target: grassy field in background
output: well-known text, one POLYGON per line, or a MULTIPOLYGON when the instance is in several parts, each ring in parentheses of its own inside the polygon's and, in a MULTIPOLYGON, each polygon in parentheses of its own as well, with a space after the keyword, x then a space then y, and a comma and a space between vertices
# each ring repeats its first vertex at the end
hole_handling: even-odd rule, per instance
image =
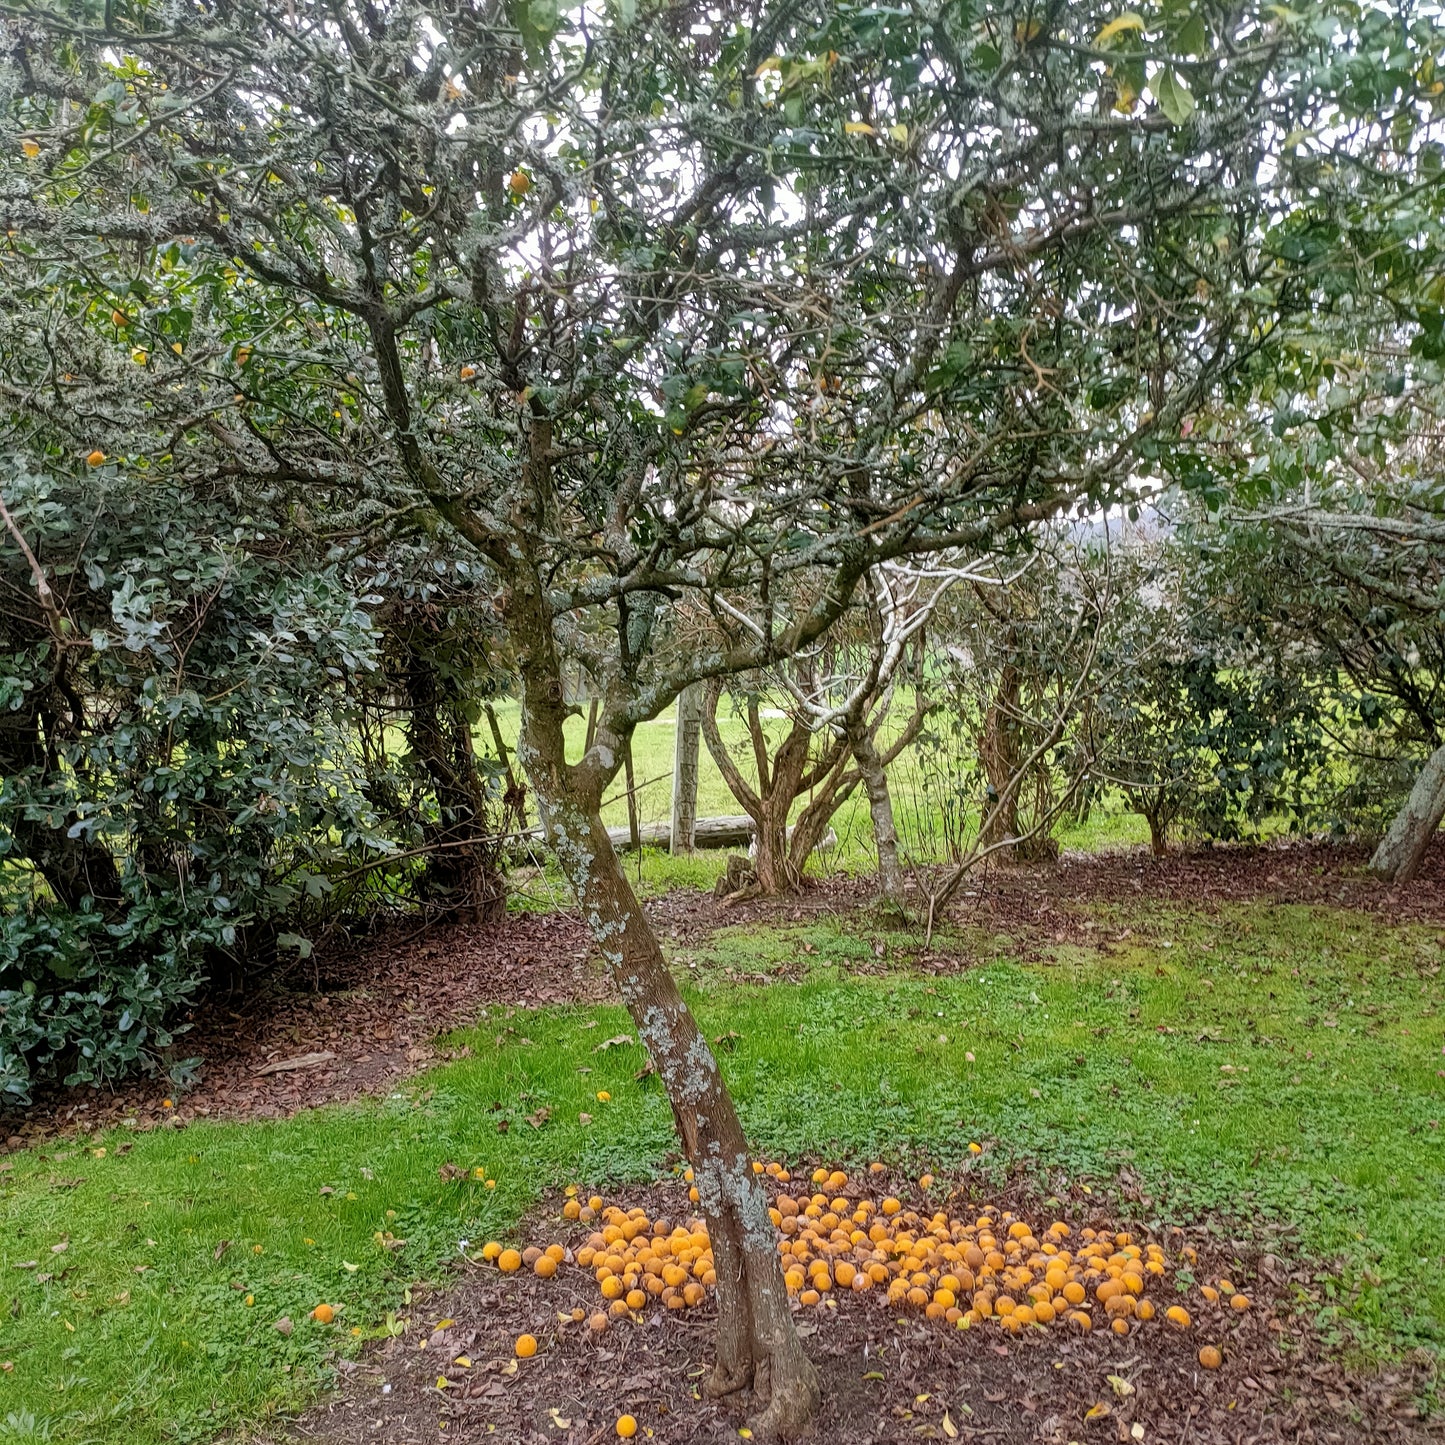
MULTIPOLYGON (((943 861, 944 837, 938 779, 917 745, 903 752, 889 770, 897 826, 904 853, 926 862, 943 861)), ((676 709, 670 706, 660 717, 637 727, 633 745, 640 821, 644 824, 670 821, 676 709)), ((816 856, 809 871, 821 873, 844 868, 869 868, 873 855, 871 825, 865 796, 858 789, 832 820, 839 846, 816 856)), ((1061 823, 1055 835, 1062 847, 1086 849, 1148 842, 1148 825, 1140 815, 1124 811, 1116 800, 1101 807, 1083 824, 1061 823)), ((698 813, 702 816, 734 815, 742 812, 704 743, 700 750, 698 813)), ((750 783, 756 776, 745 721, 725 702, 719 710, 719 732, 750 783)), ((624 780, 619 773, 602 811, 608 826, 626 827, 628 820, 624 780)), ((494 706, 506 745, 514 747, 519 724, 519 706, 514 700, 504 700, 494 706)), ((586 734, 586 717, 573 715, 566 724, 569 760, 580 759, 586 734)), ((784 717, 764 717, 764 726, 774 747, 790 726, 784 717)), ((910 713, 911 699, 901 695, 893 708, 899 727, 910 713)), ((490 735, 484 727, 478 733, 479 746, 490 751, 490 735)))
MULTIPOLYGON (((705 1030, 736 1035, 722 1062, 756 1146, 773 1158, 884 1159, 994 1173, 1063 1168, 1104 1194, 1125 1165, 1153 1195, 1150 1223, 1216 1215, 1236 1226, 1280 1231, 1276 1246, 1339 1265, 1324 1281, 1319 1327, 1374 1355, 1445 1351, 1445 986, 1435 932, 1326 909, 1232 906, 1210 913, 1143 902, 1081 913, 1073 936, 1132 929, 1109 953, 1063 944, 1051 959, 1021 963, 1004 937, 954 935, 974 966, 950 979, 910 971, 911 937, 868 928, 866 918, 726 932, 674 958, 705 1030), (758 987, 728 981, 784 964, 801 980, 758 987), (865 976, 854 965, 877 969, 874 942, 887 942, 891 973, 865 976)), ((409 1316, 407 1286, 436 1277, 463 1241, 508 1236, 545 1188, 573 1181, 612 1184, 651 1177, 674 1148, 670 1112, 654 1080, 637 1081, 637 1046, 594 1052, 595 1041, 630 1029, 617 1008, 496 1011, 449 1041, 471 1055, 430 1071, 388 1097, 271 1122, 201 1123, 146 1134, 122 1129, 60 1149, 10 1155, 0 1176, 0 1363, 0 1440, 182 1442, 268 1421, 303 1404, 327 1379, 329 1359, 409 1316), (485 1177, 444 1184, 437 1172, 447 1161, 485 1177), (306 1318, 320 1300, 340 1306, 331 1327, 306 1318), (521 1122, 546 1105, 553 1113, 540 1130, 521 1122), (283 1314, 296 1324, 289 1338, 272 1328, 283 1314), (396 1252, 382 1246, 387 1232, 408 1242, 396 1252)))

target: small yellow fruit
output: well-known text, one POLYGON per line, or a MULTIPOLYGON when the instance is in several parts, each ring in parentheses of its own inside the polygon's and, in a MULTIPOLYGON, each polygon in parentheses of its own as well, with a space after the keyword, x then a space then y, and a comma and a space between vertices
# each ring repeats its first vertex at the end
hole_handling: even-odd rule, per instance
POLYGON ((334 1320, 335 1314, 333 1307, 327 1303, 321 1303, 311 1311, 311 1317, 321 1324, 329 1324, 334 1320))
POLYGON ((535 1338, 529 1334, 523 1334, 518 1337, 515 1343, 515 1353, 518 1358, 531 1358, 536 1354, 538 1346, 535 1338))
POLYGON ((113 309, 111 313, 111 319, 114 325, 119 328, 124 327, 129 324, 129 319, 126 314, 117 309, 113 309))
POLYGON ((525 196, 530 190, 532 186, 531 178, 523 171, 519 169, 511 173, 508 184, 511 193, 514 197, 519 199, 525 196))
POLYGON ((515 1272, 521 1268, 522 1262, 522 1255, 516 1249, 504 1249, 497 1258, 498 1267, 501 1271, 507 1273, 515 1272))
POLYGON ((637 1422, 631 1414, 624 1414, 617 1419, 615 1427, 616 1434, 621 1438, 626 1439, 633 1437, 636 1433, 638 1428, 637 1422))
POLYGON ((476 375, 476 367, 469 365, 460 367, 459 376, 461 380, 468 380, 476 375))
POLYGON ((1208 1370, 1218 1369, 1222 1362, 1222 1355, 1217 1347, 1210 1345, 1205 1345, 1198 1351, 1198 1359, 1201 1366, 1208 1370))
POLYGON ((1180 1329, 1188 1329, 1191 1324, 1191 1317, 1183 1307, 1176 1305, 1170 1307, 1166 1312, 1166 1320, 1172 1325, 1180 1329))
POLYGON ((503 1247, 498 1241, 490 1241, 483 1246, 481 1253, 483 1260, 490 1262, 497 1260, 503 1251, 503 1247))
POLYGON ((1250 1306, 1250 1302, 1247 1296, 1241 1293, 1236 1293, 1230 1298, 1229 1302, 1231 1309, 1241 1312, 1248 1310, 1250 1306))
POLYGON ((40 152, 40 147, 38 143, 31 139, 27 139, 22 142, 22 152, 28 158, 34 158, 38 156, 40 152))
POLYGON ((86 460, 87 465, 93 468, 98 467, 106 461, 106 454, 97 448, 87 455, 86 460))
POLYGON ((606 1090, 599 1090, 596 1095, 597 1101, 604 1103, 610 1102, 612 1095, 606 1090))

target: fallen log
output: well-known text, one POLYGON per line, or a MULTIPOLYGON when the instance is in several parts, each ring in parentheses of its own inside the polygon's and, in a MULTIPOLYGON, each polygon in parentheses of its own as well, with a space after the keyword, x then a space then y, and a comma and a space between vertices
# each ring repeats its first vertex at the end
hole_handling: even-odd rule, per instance
MULTIPOLYGON (((751 846, 755 829, 754 821, 748 815, 724 815, 697 818, 694 828, 694 849, 746 848, 751 846)), ((670 849, 671 827, 669 822, 643 824, 639 829, 641 846, 666 850, 670 849)), ((541 829, 532 828, 520 835, 508 850, 518 857, 523 857, 541 847, 541 829)), ((627 827, 608 828, 609 838, 615 850, 620 853, 632 850, 630 831, 627 827)), ((830 827, 819 845, 820 851, 837 847, 837 836, 830 827)))

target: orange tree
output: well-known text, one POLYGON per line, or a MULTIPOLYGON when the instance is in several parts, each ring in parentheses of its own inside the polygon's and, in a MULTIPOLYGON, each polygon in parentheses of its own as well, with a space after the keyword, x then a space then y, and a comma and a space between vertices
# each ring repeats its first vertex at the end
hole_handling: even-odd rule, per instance
POLYGON ((1185 419, 1218 393, 1247 391, 1268 370, 1282 319, 1308 308, 1321 260, 1350 246, 1354 213, 1411 188, 1398 159, 1424 143, 1434 32, 1340 0, 1229 6, 1179 0, 1122 12, 1096 0, 926 0, 901 8, 822 0, 710 4, 630 0, 582 8, 541 0, 2 0, 6 53, 0 133, 8 416, 43 420, 58 455, 114 457, 115 486, 142 488, 157 470, 183 488, 250 487, 344 552, 384 533, 475 560, 493 580, 499 646, 520 683, 523 762, 547 835, 670 1097, 717 1257, 720 1321, 713 1393, 754 1390, 763 1431, 790 1432, 813 1414, 819 1386, 791 1322, 763 1197, 729 1093, 609 845, 598 808, 633 731, 692 683, 774 665, 826 634, 873 566, 915 555, 977 556, 1068 507, 1106 505, 1143 475, 1190 472, 1185 419), (601 700, 591 745, 578 761, 564 755, 565 673, 582 668, 601 700))

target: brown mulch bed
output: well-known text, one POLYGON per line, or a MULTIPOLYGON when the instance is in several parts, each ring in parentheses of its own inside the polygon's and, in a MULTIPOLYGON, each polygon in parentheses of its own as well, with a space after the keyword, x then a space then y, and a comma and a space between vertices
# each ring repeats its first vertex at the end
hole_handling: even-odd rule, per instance
POLYGON ((156 1078, 131 1080, 106 1093, 85 1087, 44 1091, 28 1111, 0 1113, 0 1138, 8 1133, 13 1148, 56 1134, 90 1130, 131 1118, 142 1124, 225 1117, 270 1118, 380 1090, 436 1058, 432 1042, 438 1032, 474 1021, 481 1009, 498 1004, 532 1006, 605 998, 611 993, 602 972, 590 962, 590 944, 576 915, 518 913, 492 931, 465 927, 401 928, 295 966, 249 994, 214 998, 197 1011, 191 1030, 177 1039, 177 1052, 204 1060, 199 1084, 181 1095, 156 1078), (265 1066, 319 1056, 313 1063, 262 1074, 265 1066))
MULTIPOLYGON (((822 1378, 825 1404, 808 1438, 829 1445, 880 1445, 917 1439, 1001 1442, 1175 1442, 1179 1445, 1292 1445, 1389 1441, 1420 1445, 1445 1439, 1442 1423, 1419 1418, 1409 1370, 1366 1377, 1349 1375, 1293 1310, 1309 1279, 1252 1246, 1199 1231, 1187 1236, 1199 1251, 1198 1279, 1230 1275, 1255 1301, 1242 1316, 1191 1295, 1194 1328, 1181 1334, 1157 1320, 1122 1339, 1100 1328, 1083 1337, 1056 1326, 1011 1337, 989 1322, 965 1332, 888 1305, 880 1294, 829 1296, 836 1304, 796 1308, 807 1346, 822 1378), (1196 1352, 1206 1341, 1222 1348, 1225 1364, 1213 1373, 1199 1368, 1196 1352)), ((344 1366, 339 1391, 295 1423, 285 1438, 323 1445, 500 1440, 526 1445, 565 1440, 587 1445, 614 1440, 617 1416, 629 1412, 657 1445, 718 1445, 739 1440, 746 1402, 714 1403, 697 1395, 711 1355, 715 1321, 710 1304, 680 1315, 655 1306, 595 1337, 568 1312, 597 1309, 597 1287, 585 1272, 568 1265, 550 1282, 478 1267, 444 1292, 416 1303, 408 1331, 344 1366), (535 1359, 515 1361, 512 1342, 525 1331, 541 1342, 535 1359)), ((523 1238, 576 1246, 592 1226, 561 1223, 554 1199, 523 1238)), ((678 1217, 686 1207, 678 1185, 630 1193, 616 1202, 678 1217)), ((1099 1219, 1099 1203, 1077 1196, 1054 1208, 1077 1228, 1099 1219)), ((1176 1250, 1185 1238, 1173 1230, 1165 1245, 1176 1250)))
MULTIPOLYGON (((168 1087, 154 1079, 136 1079, 107 1092, 84 1088, 43 1090, 28 1111, 0 1110, 0 1137, 14 1147, 134 1119, 143 1125, 199 1118, 269 1118, 378 1091, 433 1061, 435 1034, 470 1022, 492 1005, 533 1006, 612 999, 613 994, 575 912, 512 913, 498 929, 406 924, 291 967, 250 994, 215 998, 199 1008, 178 1050, 204 1059, 200 1083, 165 1108, 168 1087), (303 1066, 261 1074, 261 1068, 311 1055, 330 1055, 303 1066)), ((1266 847, 1220 847, 1155 859, 1140 848, 1065 857, 1055 864, 989 868, 970 881, 953 911, 958 921, 1004 934, 1021 957, 1078 936, 1078 909, 1095 903, 1178 902, 1208 909, 1234 901, 1329 905, 1376 915, 1387 921, 1445 922, 1445 845, 1436 845, 1413 883, 1387 888, 1365 872, 1366 851, 1351 847, 1296 843, 1266 847)), ((794 923, 824 914, 845 915, 872 900, 872 880, 839 876, 824 880, 798 898, 721 905, 708 894, 680 888, 647 903, 648 915, 667 940, 691 947, 722 926, 794 923)), ((960 964, 942 944, 932 955, 911 960, 918 966, 949 972, 960 964)))

